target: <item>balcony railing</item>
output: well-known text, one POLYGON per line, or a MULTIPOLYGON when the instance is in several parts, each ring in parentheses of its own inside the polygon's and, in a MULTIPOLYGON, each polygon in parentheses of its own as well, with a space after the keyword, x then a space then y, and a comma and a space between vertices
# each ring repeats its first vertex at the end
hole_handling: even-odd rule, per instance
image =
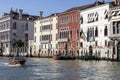
POLYGON ((49 40, 43 40, 45 41, 41 41, 41 43, 49 43, 51 41, 49 40))

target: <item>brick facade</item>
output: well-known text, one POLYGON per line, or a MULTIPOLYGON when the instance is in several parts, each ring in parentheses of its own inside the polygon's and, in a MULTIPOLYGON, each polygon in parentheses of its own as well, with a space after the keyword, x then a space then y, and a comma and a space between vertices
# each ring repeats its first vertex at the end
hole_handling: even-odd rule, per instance
POLYGON ((67 43, 68 54, 70 50, 74 51, 75 53, 77 49, 77 42, 79 41, 79 37, 80 23, 80 12, 78 11, 69 11, 71 12, 66 12, 58 15, 58 36, 60 40, 60 30, 63 29, 67 28, 68 30, 67 41, 63 41, 59 42, 61 41, 58 42, 59 46, 58 45, 58 50, 62 51, 64 53, 63 51, 65 51, 65 46, 67 43), (64 19, 62 24, 61 21, 61 20, 65 18, 68 18, 68 22, 67 20, 64 24, 64 19), (71 35, 72 33, 72 37, 71 39, 71 35))

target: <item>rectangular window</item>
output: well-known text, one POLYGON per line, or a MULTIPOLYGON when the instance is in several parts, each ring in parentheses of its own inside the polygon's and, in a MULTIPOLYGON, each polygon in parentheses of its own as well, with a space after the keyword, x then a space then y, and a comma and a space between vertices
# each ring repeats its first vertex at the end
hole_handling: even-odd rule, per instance
POLYGON ((56 29, 58 29, 58 23, 56 23, 56 29))
POLYGON ((36 28, 35 26, 34 31, 36 34, 36 28))
POLYGON ((113 48, 113 54, 115 54, 116 53, 115 48, 114 46, 113 48))
POLYGON ((73 20, 72 16, 70 17, 69 18, 70 22, 74 21, 73 20))
POLYGON ((77 48, 79 48, 79 42, 77 42, 77 48))
POLYGON ((58 34, 56 34, 56 41, 58 37, 58 34))
POLYGON ((106 25, 104 31, 104 36, 107 36, 108 34, 108 30, 106 25))
POLYGON ((57 43, 56 45, 56 50, 57 48, 57 43))
POLYGON ((113 22, 113 34, 115 34, 115 32, 116 22, 113 22))
POLYGON ((50 41, 52 41, 52 35, 50 35, 50 41))
POLYGON ((39 41, 41 42, 41 37, 40 35, 39 41))
POLYGON ((69 17, 64 17, 60 19, 60 24, 63 24, 68 22, 69 20, 71 22, 72 21, 72 17, 67 18, 69 17))
POLYGON ((46 26, 41 26, 41 31, 48 30, 52 30, 52 25, 44 25, 46 26))
POLYGON ((79 38, 79 30, 77 30, 77 41, 79 38))
POLYGON ((28 34, 25 34, 25 40, 27 43, 28 39, 28 34))
POLYGON ((36 50, 36 45, 34 45, 34 49, 36 50))
POLYGON ((51 46, 51 50, 52 48, 52 44, 50 44, 51 46))
POLYGON ((52 25, 51 23, 50 28, 52 31, 52 25))
POLYGON ((95 42, 95 46, 98 46, 98 44, 96 40, 95 42))
POLYGON ((42 30, 41 29, 41 25, 40 28, 40 33, 42 30))
POLYGON ((6 27, 8 30, 9 26, 9 22, 7 22, 7 25, 6 27))
POLYGON ((95 33, 95 37, 98 37, 98 28, 96 26, 95 33))
POLYGON ((117 32, 119 35, 120 31, 120 22, 118 20, 117 25, 117 32))
POLYGON ((36 35, 34 38, 34 42, 36 42, 36 35))
POLYGON ((45 45, 45 50, 46 48, 46 43, 45 45))
POLYGON ((13 29, 16 29, 16 22, 14 22, 13 25, 13 29))
POLYGON ((84 43, 80 42, 80 47, 84 48, 83 47, 83 44, 84 43))
POLYGON ((70 31, 70 40, 72 40, 72 31, 70 31))
POLYGON ((107 40, 105 40, 105 45, 107 48, 107 40))
POLYGON ((26 29, 28 32, 28 23, 26 23, 25 31, 26 29))

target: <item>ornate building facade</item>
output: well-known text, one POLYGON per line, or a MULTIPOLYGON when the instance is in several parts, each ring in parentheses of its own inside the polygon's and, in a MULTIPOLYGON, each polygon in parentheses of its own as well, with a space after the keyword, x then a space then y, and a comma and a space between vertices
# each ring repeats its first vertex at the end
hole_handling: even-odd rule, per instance
POLYGON ((110 12, 110 29, 109 34, 110 32, 109 37, 111 39, 110 44, 111 50, 112 48, 112 53, 113 53, 112 57, 120 60, 120 1, 119 0, 115 0, 114 6, 111 7, 110 12))
POLYGON ((80 14, 81 20, 80 19, 81 25, 80 24, 81 31, 82 29, 85 35, 86 39, 87 40, 80 39, 80 52, 83 53, 84 51, 84 54, 80 54, 82 55, 86 55, 85 53, 89 53, 88 55, 92 56, 96 56, 104 58, 111 58, 112 56, 112 52, 111 48, 107 47, 110 45, 108 44, 110 40, 108 36, 109 34, 110 28, 109 13, 110 7, 110 3, 102 3, 102 4, 98 2, 97 1, 96 5, 90 8, 85 9, 81 11, 80 10, 80 14))
POLYGON ((18 11, 20 12, 14 11, 11 9, 10 13, 4 13, 4 14, 0 19, 0 40, 2 44, 2 51, 3 55, 9 55, 11 51, 12 48, 15 47, 16 47, 16 42, 20 41, 20 43, 21 41, 23 46, 27 46, 28 48, 28 41, 33 39, 33 37, 34 31, 33 33, 34 28, 34 24, 33 20, 37 19, 37 16, 27 15, 29 14, 23 14, 23 10, 21 9, 18 11))
POLYGON ((75 53, 77 49, 77 45, 79 38, 80 22, 79 24, 80 16, 79 11, 75 10, 77 11, 72 11, 64 12, 58 15, 58 38, 59 36, 58 43, 59 47, 58 48, 60 53, 64 54, 62 55, 67 55, 67 53, 70 54, 72 53, 72 51, 75 53), (66 50, 68 50, 68 51, 66 54, 66 50))

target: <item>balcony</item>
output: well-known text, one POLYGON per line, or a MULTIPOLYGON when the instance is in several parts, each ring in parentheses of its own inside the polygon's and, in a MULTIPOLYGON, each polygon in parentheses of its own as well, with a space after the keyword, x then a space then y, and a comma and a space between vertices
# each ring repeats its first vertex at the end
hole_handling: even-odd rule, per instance
POLYGON ((62 39, 58 39, 58 42, 68 42, 68 38, 60 38, 62 39))
POLYGON ((50 40, 45 40, 40 42, 43 44, 46 43, 50 43, 50 40))

